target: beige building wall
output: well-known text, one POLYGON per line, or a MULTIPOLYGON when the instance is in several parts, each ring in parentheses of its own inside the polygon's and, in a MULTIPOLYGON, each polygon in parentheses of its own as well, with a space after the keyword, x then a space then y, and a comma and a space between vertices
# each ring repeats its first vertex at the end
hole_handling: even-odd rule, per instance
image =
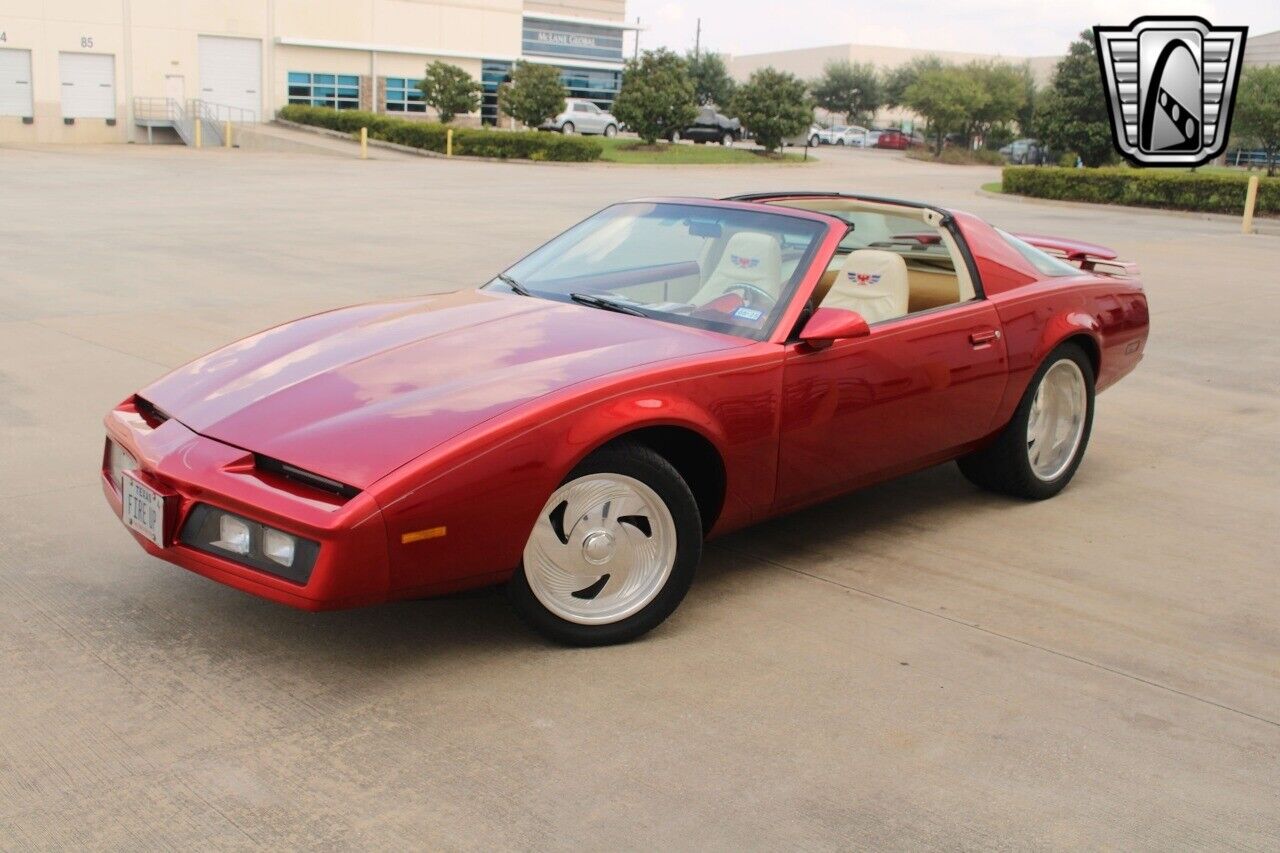
POLYGON ((1242 64, 1246 67, 1262 67, 1274 65, 1280 65, 1280 30, 1251 37, 1247 42, 1242 64))
MULTIPOLYGON (((250 38, 261 43, 261 116, 270 116, 288 101, 288 72, 357 74, 361 79, 361 106, 383 110, 381 77, 420 77, 426 64, 436 59, 459 65, 479 80, 482 59, 513 60, 521 55, 524 0, 56 0, 0 0, 0 47, 31 52, 33 114, 27 124, 22 117, 0 116, 0 142, 73 143, 145 141, 146 131, 133 125, 132 108, 136 97, 192 99, 202 96, 199 61, 199 35, 250 38), (62 120, 62 89, 59 77, 59 52, 85 52, 112 56, 115 68, 115 121, 81 118, 69 125, 62 120)), ((528 11, 566 17, 623 21, 625 0, 546 0, 529 4, 528 11)))
POLYGON ((625 21, 625 0, 530 0, 523 5, 526 12, 533 13, 541 13, 567 17, 614 21, 625 21))

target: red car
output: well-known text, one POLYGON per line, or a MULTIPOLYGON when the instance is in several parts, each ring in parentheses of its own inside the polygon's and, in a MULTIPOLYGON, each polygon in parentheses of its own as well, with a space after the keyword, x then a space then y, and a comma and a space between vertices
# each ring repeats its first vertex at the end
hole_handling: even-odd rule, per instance
POLYGON ((311 611, 441 594, 505 581, 516 609, 536 628, 563 643, 598 644, 626 641, 654 627, 675 609, 692 581, 706 539, 887 478, 954 459, 970 481, 1023 498, 1048 498, 1070 482, 1089 440, 1095 392, 1114 384, 1141 360, 1148 330, 1147 301, 1132 268, 1101 247, 1060 239, 1012 236, 971 215, 929 205, 832 193, 780 193, 724 199, 655 199, 616 204, 575 226, 478 289, 330 311, 265 331, 200 358, 131 396, 107 415, 102 481, 107 500, 148 553, 249 593, 311 611))
POLYGON ((882 131, 876 142, 876 147, 888 149, 903 150, 912 147, 918 147, 923 146, 924 142, 923 138, 917 134, 908 134, 896 129, 882 131))

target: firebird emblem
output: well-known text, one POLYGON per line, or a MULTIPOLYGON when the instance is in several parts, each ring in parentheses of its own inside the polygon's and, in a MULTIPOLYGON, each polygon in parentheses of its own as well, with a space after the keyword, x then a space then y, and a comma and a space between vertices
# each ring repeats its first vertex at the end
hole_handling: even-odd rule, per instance
POLYGON ((749 269, 757 267, 760 262, 759 258, 746 257, 737 255, 731 255, 731 262, 738 267, 744 269, 749 269))
POLYGON ((852 271, 847 273, 849 280, 855 284, 865 286, 875 284, 879 282, 881 278, 880 274, 857 273, 852 271))

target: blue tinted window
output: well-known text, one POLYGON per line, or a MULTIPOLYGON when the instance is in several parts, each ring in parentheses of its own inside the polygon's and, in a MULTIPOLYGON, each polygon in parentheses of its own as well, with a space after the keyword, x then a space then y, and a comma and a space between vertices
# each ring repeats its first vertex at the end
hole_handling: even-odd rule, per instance
POLYGON ((359 109, 359 76, 298 72, 290 71, 288 75, 288 103, 293 104, 341 109, 359 109), (341 89, 333 85, 336 81, 342 81, 341 89))

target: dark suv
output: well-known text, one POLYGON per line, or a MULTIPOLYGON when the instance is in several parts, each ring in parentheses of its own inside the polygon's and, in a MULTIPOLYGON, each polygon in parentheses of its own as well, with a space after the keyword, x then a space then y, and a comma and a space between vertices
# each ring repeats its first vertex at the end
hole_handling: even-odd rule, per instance
POLYGON ((682 139, 688 139, 700 144, 708 142, 717 142, 728 147, 741 138, 741 122, 735 118, 729 118, 710 107, 703 107, 692 125, 682 130, 673 130, 668 137, 672 142, 678 142, 682 139))

